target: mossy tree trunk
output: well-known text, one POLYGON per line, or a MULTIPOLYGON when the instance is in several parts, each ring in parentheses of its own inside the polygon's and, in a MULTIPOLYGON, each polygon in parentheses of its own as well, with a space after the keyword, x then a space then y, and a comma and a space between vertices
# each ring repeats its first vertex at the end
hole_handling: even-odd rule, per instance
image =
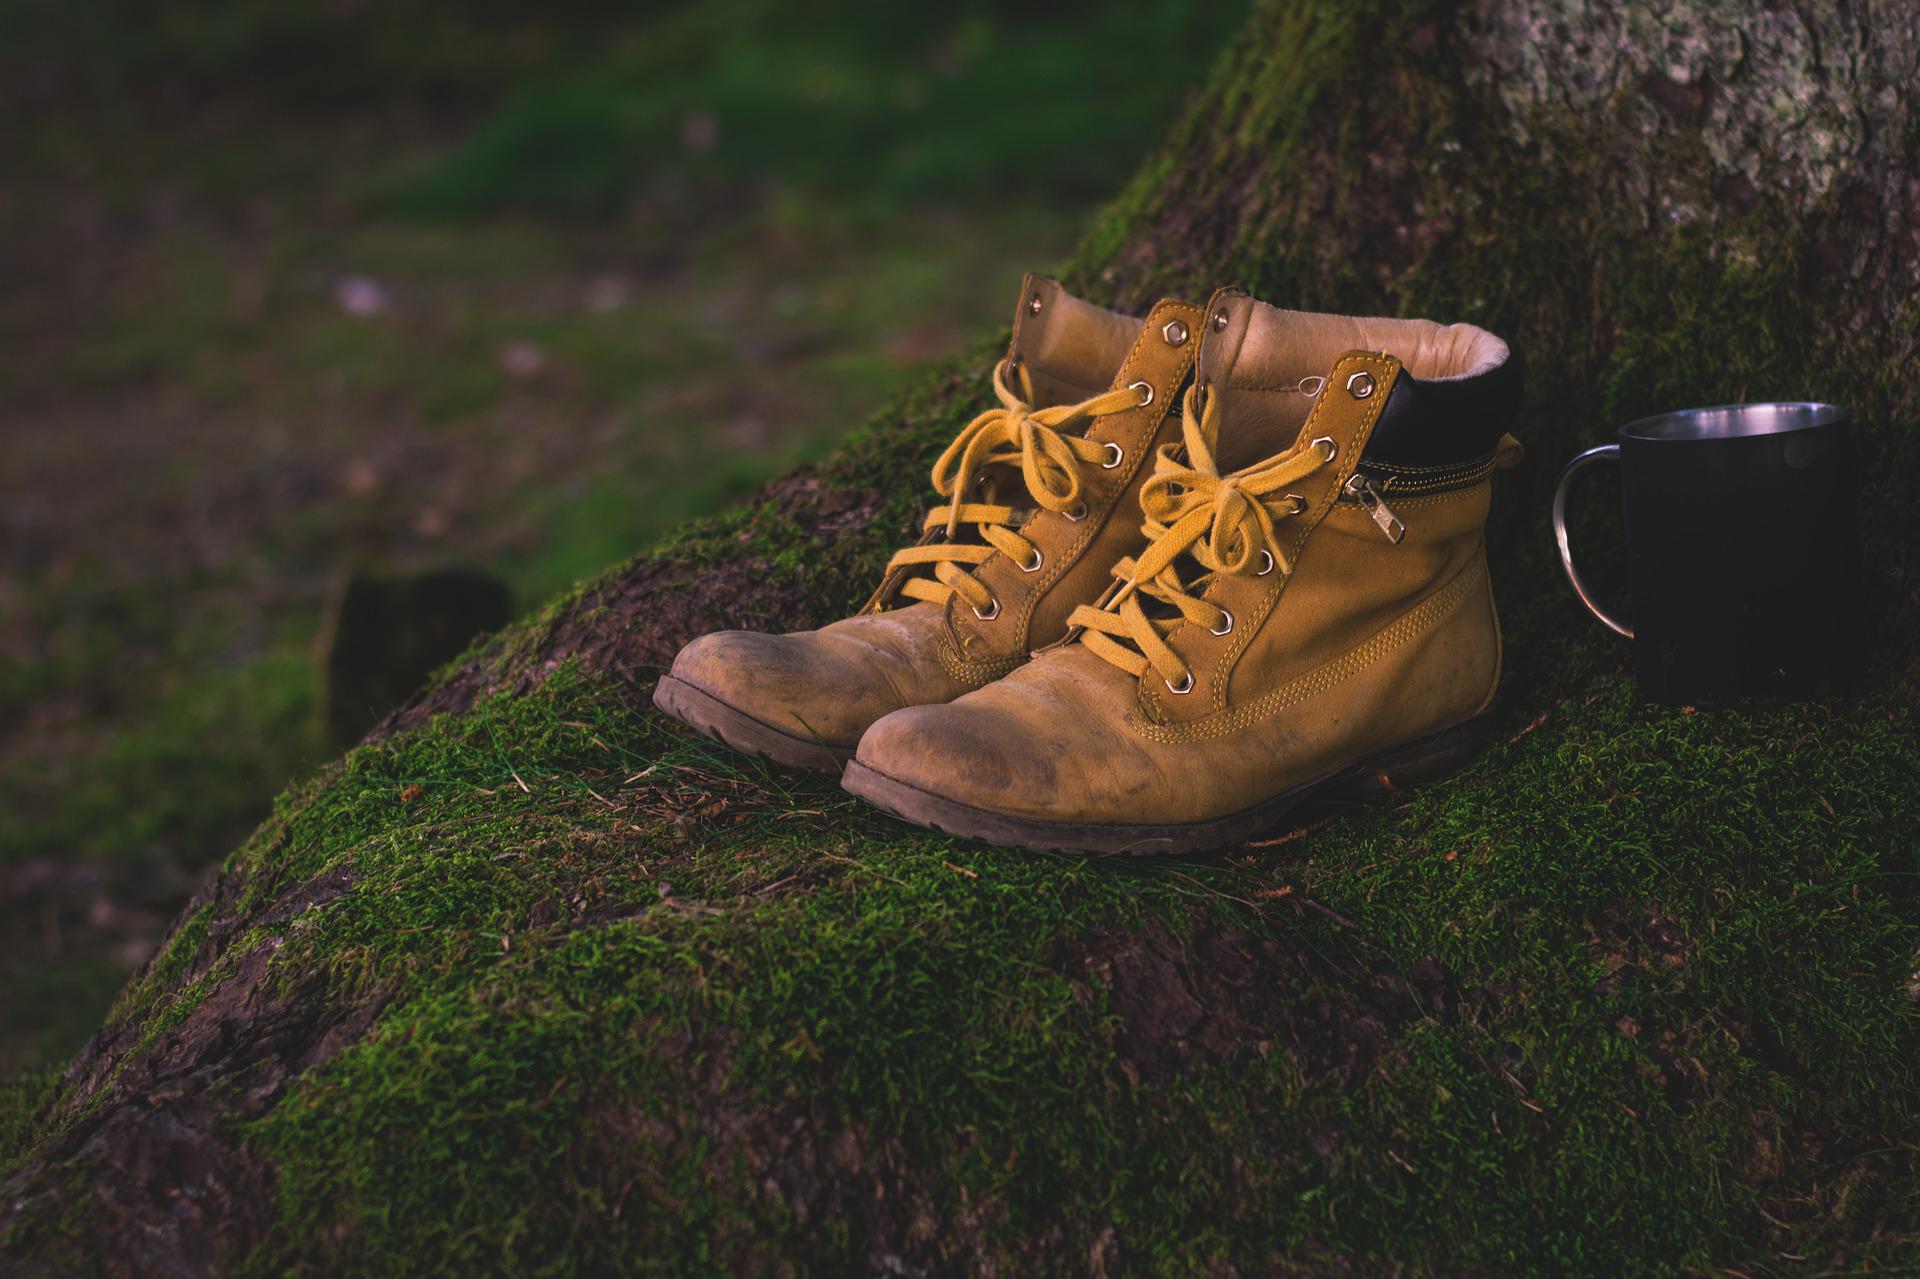
POLYGON ((0 1151, 0 1253, 10 1274, 666 1270, 1088 1273, 1629 1272, 1724 1264, 1769 1273, 1897 1259, 1920 1245, 1916 869, 1920 736, 1902 681, 1913 614, 1914 353, 1920 332, 1920 31, 1906 3, 1584 5, 1538 0, 1347 6, 1266 2, 1066 272, 1072 288, 1119 305, 1236 282, 1282 305, 1470 319, 1509 337, 1530 365, 1529 468, 1501 495, 1494 569, 1508 627, 1510 740, 1459 780, 1394 811, 1350 815, 1205 864, 1119 868, 989 853, 891 826, 817 781, 772 776, 677 736, 640 708, 658 666, 703 628, 814 623, 846 610, 914 522, 932 452, 975 408, 990 347, 927 380, 833 457, 514 626, 307 785, 211 878, 96 1036, 0 1151), (1691 716, 1637 706, 1618 649, 1575 616, 1546 553, 1539 500, 1557 463, 1631 414, 1773 396, 1849 402, 1866 424, 1861 482, 1880 643, 1868 693, 1827 707, 1691 716))

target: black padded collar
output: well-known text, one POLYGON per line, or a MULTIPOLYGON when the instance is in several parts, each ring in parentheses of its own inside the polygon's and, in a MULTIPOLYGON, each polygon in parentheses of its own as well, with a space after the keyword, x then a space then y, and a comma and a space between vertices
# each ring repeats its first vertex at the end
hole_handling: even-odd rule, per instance
POLYGON ((1498 365, 1467 377, 1423 381, 1402 370, 1369 437, 1363 456, 1368 462, 1405 467, 1425 467, 1461 464, 1491 455, 1503 434, 1511 429, 1521 401, 1523 379, 1517 352, 1498 365))

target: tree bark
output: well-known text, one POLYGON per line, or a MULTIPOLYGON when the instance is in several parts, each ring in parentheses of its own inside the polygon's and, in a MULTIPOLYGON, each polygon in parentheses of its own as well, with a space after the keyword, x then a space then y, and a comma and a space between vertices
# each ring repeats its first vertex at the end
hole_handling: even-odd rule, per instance
MULTIPOLYGON (((1185 909, 1169 878, 1140 888, 1172 913, 1090 917, 1070 905, 1076 871, 1034 963, 1087 1011, 1046 1068, 1098 1092, 1132 1181, 1105 1183, 1112 1219, 1034 1205, 1080 1203, 1074 1152, 994 1146, 996 1096, 1028 1086, 979 1064, 924 1122, 850 1081, 882 1066, 808 1057, 824 1029, 781 1039, 807 1089, 743 1081, 758 1031, 717 994, 760 981, 758 927, 800 928, 858 884, 861 908, 835 926, 874 938, 860 963, 914 974, 913 936, 878 923, 889 900, 922 901, 846 856, 845 809, 782 844, 777 807, 830 804, 829 795, 692 770, 653 806, 615 794, 611 819, 578 791, 523 775, 547 747, 499 737, 520 706, 641 705, 650 679, 684 640, 710 628, 811 625, 844 612, 914 522, 930 457, 974 407, 990 338, 974 356, 937 372, 836 455, 523 621, 391 717, 362 752, 290 794, 262 832, 213 875, 46 1102, 0 1185, 0 1252, 10 1273, 211 1274, 257 1265, 392 1270, 395 1230, 322 1139, 373 1131, 356 1070, 404 1036, 440 1045, 423 1010, 537 1004, 564 1020, 580 956, 617 945, 637 984, 699 983, 649 1034, 644 1065, 672 1102, 664 1114, 622 1094, 617 1075, 532 1067, 564 1149, 476 1147, 476 1180, 504 1159, 548 1169, 570 1206, 488 1246, 507 1269, 572 1268, 527 1248, 570 1238, 574 1266, 887 1270, 1142 1272, 1176 1255, 1146 1247, 1147 1182, 1201 1186, 1196 1167, 1234 1168, 1177 1209, 1199 1224, 1178 1269, 1299 1273, 1470 1268, 1466 1242, 1416 1238, 1397 1262, 1330 1222, 1250 1260, 1234 1242, 1260 1204, 1266 1164, 1338 1180, 1373 1112, 1294 1123, 1278 1098, 1238 1118, 1184 1106, 1187 1083, 1285 1057, 1304 1098, 1386 1089, 1433 1035, 1467 1034, 1514 993, 1493 978, 1404 951, 1373 922, 1291 891, 1254 902, 1220 887, 1185 909), (429 741, 467 750, 467 727, 491 733, 517 823, 478 851, 444 841, 465 819, 438 798, 366 799, 429 741), (652 872, 723 840, 711 804, 744 806, 758 847, 790 848, 782 874, 683 896, 652 872), (389 881, 388 848, 426 849, 409 873, 445 880, 419 931, 354 932, 415 879, 389 881), (576 858, 565 897, 498 886, 500 858, 576 858), (684 941, 700 972, 645 975, 636 937, 684 941), (474 955, 552 954, 499 977, 472 975, 474 955), (597 1234, 674 1250, 646 1258, 609 1256, 597 1234), (669 798, 688 819, 650 825, 669 798)), ((1160 148, 1090 231, 1066 275, 1073 289, 1120 307, 1235 282, 1282 306, 1469 319, 1509 337, 1529 365, 1528 468, 1503 497, 1495 563, 1521 688, 1514 727, 1579 706, 1611 661, 1576 639, 1545 549, 1539 499, 1563 458, 1640 412, 1747 398, 1833 399, 1855 406, 1865 427, 1862 497, 1882 664, 1908 661, 1913 604, 1914 355, 1920 332, 1920 27, 1906 2, 1585 4, 1536 0, 1342 6, 1273 0, 1260 6, 1160 148)), ((1627 904, 1583 921, 1649 972, 1686 950, 1657 913, 1627 904)), ((1811 1186, 1828 1166, 1807 1142, 1770 1163, 1730 1144, 1708 1164, 1732 1186, 1811 1186)), ((1766 1253, 1804 1237, 1732 1211, 1695 1265, 1766 1253)), ((1821 1243, 1842 1260, 1902 1224, 1893 1207, 1870 1221, 1842 1213, 1821 1243)), ((1744 1035, 1731 1004, 1710 1005, 1748 1067, 1802 1080, 1817 1066, 1769 1064, 1767 1035, 1744 1035)), ((616 718, 638 751, 625 774, 671 756, 666 731, 616 718)), ((441 1046, 462 1070, 422 1076, 454 1090, 483 1065, 457 1036, 441 1046)), ((1884 1198, 1914 1184, 1910 1157, 1871 1166, 1884 1198)), ((1504 1154, 1550 1179, 1556 1150, 1536 1143, 1504 1154)), ((420 1190, 456 1219, 465 1181, 420 1190)), ((961 855, 915 842, 914 875, 961 855)), ((1728 1124, 1758 1134, 1771 1111, 1750 1101, 1728 1124)), ((899 985, 871 993, 875 1043, 899 985)), ((1665 1075, 1690 1078, 1685 1051, 1669 1046, 1665 1075)), ((1865 1119, 1831 1130, 1868 1147, 1865 1119)), ((1912 1118, 1879 1129, 1911 1144, 1912 1118)))

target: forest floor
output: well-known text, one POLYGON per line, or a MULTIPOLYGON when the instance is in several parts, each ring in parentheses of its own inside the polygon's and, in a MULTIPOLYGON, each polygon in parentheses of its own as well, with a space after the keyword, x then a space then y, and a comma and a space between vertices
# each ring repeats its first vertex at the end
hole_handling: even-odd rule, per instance
POLYGON ((795 38, 739 3, 610 25, 587 5, 505 31, 468 30, 463 62, 408 46, 435 16, 431 6, 365 19, 358 43, 328 44, 329 5, 238 6, 224 28, 194 4, 89 43, 106 5, 78 5, 25 31, 8 91, 37 124, 0 151, 0 423, 8 458, 0 468, 0 1078, 69 1056, 212 862, 240 841, 288 780, 328 757, 314 649, 344 574, 474 564, 502 577, 522 610, 825 448, 901 386, 911 371, 1002 320, 1020 273, 1064 258, 1095 199, 1129 170, 1239 11, 1156 18, 1162 39, 1141 52, 1132 7, 1090 24, 1046 26, 1013 61, 987 56, 997 31, 990 11, 898 20, 907 30, 795 38), (1159 58, 1166 69, 1090 130, 1079 106, 1101 60, 1159 58), (1076 154, 1038 165, 1020 111, 1051 110, 1076 154), (837 127, 825 141, 794 133, 822 113, 837 127), (1004 101, 1008 78, 1023 82, 1024 106, 1004 101), (1034 59, 1071 74, 1024 75, 1034 59))

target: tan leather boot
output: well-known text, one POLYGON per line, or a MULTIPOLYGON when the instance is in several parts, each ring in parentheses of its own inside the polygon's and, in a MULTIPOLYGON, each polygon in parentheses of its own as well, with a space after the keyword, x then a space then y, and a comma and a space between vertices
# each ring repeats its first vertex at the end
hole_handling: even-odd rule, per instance
POLYGON ((1518 404, 1519 379, 1505 342, 1473 326, 1278 311, 1232 291, 1212 301, 1194 386, 1184 402, 1183 444, 1163 447, 1142 497, 1150 545, 1118 565, 1109 596, 1073 615, 1074 633, 1007 678, 949 703, 894 712, 870 728, 842 779, 846 789, 912 822, 998 843, 1082 852, 1182 853, 1246 840, 1311 793, 1387 780, 1403 786, 1453 768, 1479 744, 1500 671, 1500 639, 1482 541, 1493 469, 1519 457, 1508 428, 1518 404))
POLYGON ((814 631, 780 635, 725 630, 687 644, 656 688, 655 705, 708 736, 781 763, 837 771, 874 720, 903 707, 944 702, 1005 675, 1027 660, 1032 650, 1062 638, 1073 608, 1099 596, 1116 561, 1142 545, 1138 496, 1156 446, 1179 435, 1178 403, 1193 366, 1204 309, 1178 300, 1161 301, 1145 319, 1123 316, 1074 298, 1052 280, 1029 275, 1024 283, 1008 353, 993 372, 993 387, 1001 405, 978 415, 955 439, 933 468, 933 485, 944 502, 928 514, 920 543, 895 554, 880 585, 859 614, 814 631))

